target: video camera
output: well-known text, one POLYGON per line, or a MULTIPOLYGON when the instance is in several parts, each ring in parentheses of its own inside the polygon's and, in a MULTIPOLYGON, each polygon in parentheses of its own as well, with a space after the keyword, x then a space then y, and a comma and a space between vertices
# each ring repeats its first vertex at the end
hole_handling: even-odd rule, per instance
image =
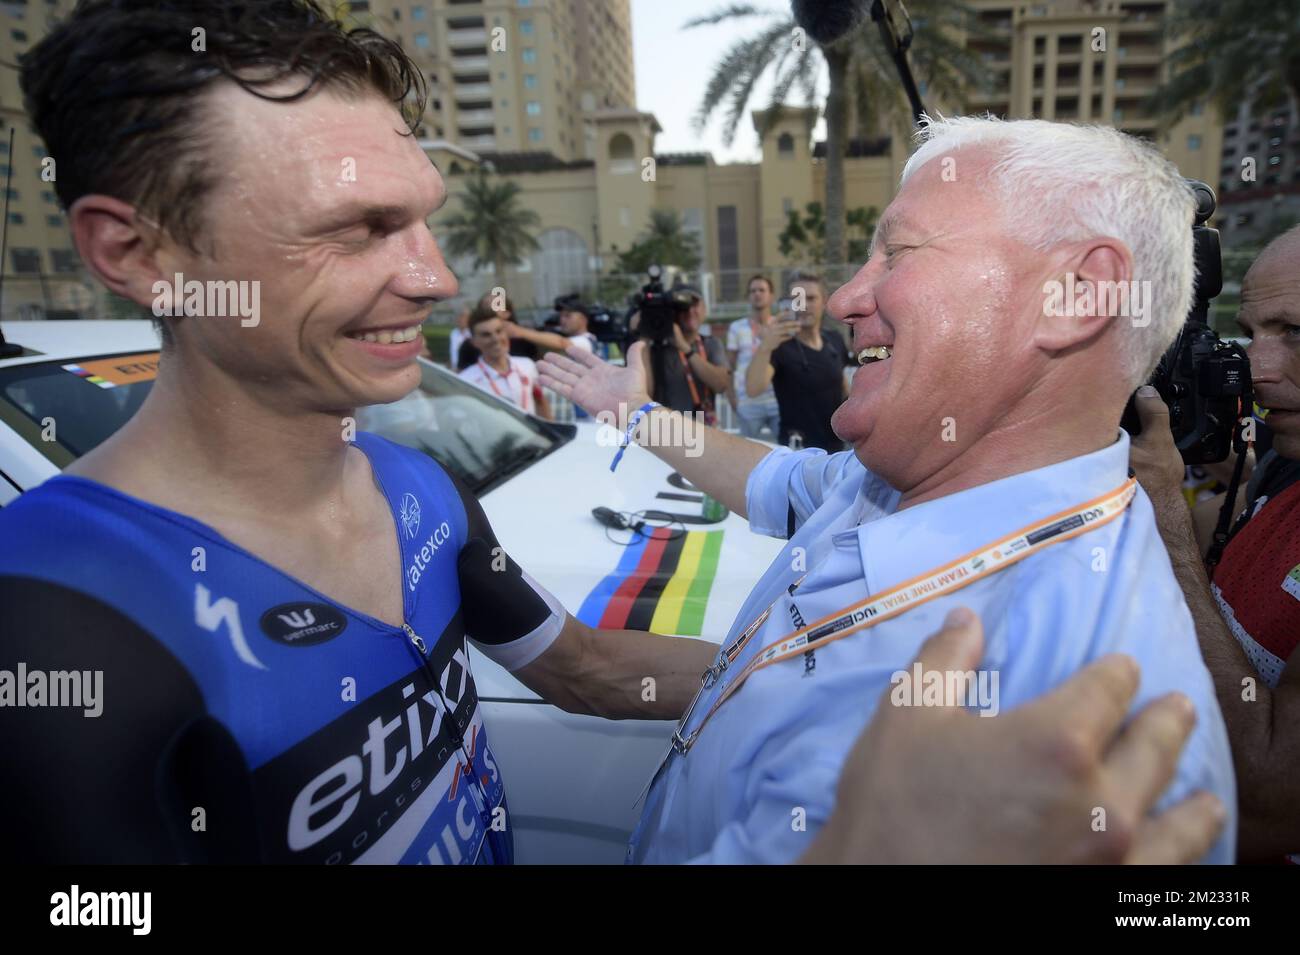
MULTIPOLYGON (((1174 440, 1186 465, 1194 465, 1224 461, 1233 447, 1239 417, 1250 412, 1253 396, 1248 358, 1240 344, 1223 341, 1208 324, 1209 302, 1222 291, 1222 260, 1218 231, 1205 225, 1217 206, 1213 190, 1203 182, 1187 180, 1195 193, 1197 205, 1193 227, 1194 255, 1196 273, 1192 308, 1176 340, 1161 359, 1150 381, 1168 406, 1174 440)), ((1142 428, 1131 397, 1120 425, 1132 435, 1140 434, 1142 428)))
POLYGON ((662 281, 663 269, 657 265, 651 265, 647 271, 649 282, 629 299, 632 307, 641 313, 637 331, 638 336, 649 341, 652 346, 668 346, 674 343, 673 325, 677 318, 689 310, 694 302, 693 296, 687 292, 675 289, 665 290, 662 281))

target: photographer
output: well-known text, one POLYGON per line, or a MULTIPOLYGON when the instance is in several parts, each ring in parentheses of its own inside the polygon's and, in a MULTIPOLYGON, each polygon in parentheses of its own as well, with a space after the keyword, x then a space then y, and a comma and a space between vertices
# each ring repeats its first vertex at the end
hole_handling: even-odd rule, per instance
POLYGON ((755 399, 770 387, 776 394, 780 418, 778 443, 798 447, 811 447, 833 452, 843 450, 844 444, 831 429, 831 416, 847 395, 844 370, 850 360, 843 339, 839 335, 822 333, 822 325, 826 299, 822 280, 818 275, 799 273, 792 281, 789 292, 792 310, 783 312, 777 322, 767 327, 748 367, 745 380, 745 394, 755 399))
POLYGON ((1273 435, 1273 450, 1259 459, 1220 563, 1208 574, 1203 559, 1223 495, 1199 503, 1190 511, 1179 489, 1185 468, 1171 433, 1167 407, 1153 390, 1136 398, 1143 430, 1132 442, 1131 465, 1152 500, 1160 532, 1194 618, 1203 655, 1212 674, 1232 744, 1240 804, 1239 860, 1248 861, 1300 860, 1300 729, 1300 666, 1286 665, 1300 639, 1300 228, 1293 228, 1266 248, 1243 279, 1238 324, 1251 343, 1247 351, 1257 404, 1270 410, 1266 421, 1273 435))
POLYGON ((665 342, 660 349, 663 363, 663 382, 656 379, 652 354, 656 346, 644 331, 640 337, 652 345, 642 350, 650 394, 664 406, 677 411, 702 413, 706 423, 713 424, 715 417, 715 395, 725 393, 731 385, 731 374, 722 344, 714 337, 699 334, 707 314, 707 306, 698 290, 688 286, 680 286, 673 289, 674 294, 688 298, 691 303, 688 309, 677 311, 671 326, 672 343, 665 342))
POLYGON ((588 329, 590 313, 588 308, 574 295, 555 300, 555 308, 559 315, 559 333, 529 328, 513 323, 507 326, 507 331, 512 341, 523 341, 545 349, 563 351, 569 347, 576 347, 589 352, 595 352, 596 338, 588 329))

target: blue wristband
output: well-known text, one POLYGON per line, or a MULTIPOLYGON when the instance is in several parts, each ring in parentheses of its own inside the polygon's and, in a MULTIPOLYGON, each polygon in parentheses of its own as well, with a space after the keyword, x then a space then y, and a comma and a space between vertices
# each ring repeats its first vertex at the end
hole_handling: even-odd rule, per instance
POLYGON ((611 472, 615 471, 622 458, 627 446, 631 443, 633 432, 643 418, 653 409, 661 406, 657 402, 649 401, 644 404, 633 413, 629 420, 629 424, 616 453, 610 467, 611 472))

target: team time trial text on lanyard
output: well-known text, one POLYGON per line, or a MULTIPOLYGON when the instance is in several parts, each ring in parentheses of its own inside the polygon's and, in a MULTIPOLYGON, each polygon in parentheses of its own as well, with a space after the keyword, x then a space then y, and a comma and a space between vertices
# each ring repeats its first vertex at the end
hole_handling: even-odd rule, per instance
POLYGON ((498 389, 495 378, 500 378, 510 389, 510 380, 517 372, 512 363, 504 376, 499 375, 479 358, 478 362, 481 371, 495 395, 515 402, 518 408, 526 412, 530 411, 529 396, 530 384, 528 378, 521 373, 518 373, 520 384, 517 400, 512 396, 505 395, 498 389))
POLYGON ((755 671, 863 631, 921 604, 963 588, 1053 544, 1067 540, 1102 526, 1122 514, 1136 493, 1136 482, 1132 477, 1116 490, 1069 510, 1052 515, 940 567, 823 617, 764 647, 723 688, 694 731, 685 733, 693 713, 704 694, 710 691, 736 659, 776 606, 774 601, 721 652, 717 663, 701 676, 701 687, 680 721, 672 741, 672 750, 685 756, 713 715, 755 671))

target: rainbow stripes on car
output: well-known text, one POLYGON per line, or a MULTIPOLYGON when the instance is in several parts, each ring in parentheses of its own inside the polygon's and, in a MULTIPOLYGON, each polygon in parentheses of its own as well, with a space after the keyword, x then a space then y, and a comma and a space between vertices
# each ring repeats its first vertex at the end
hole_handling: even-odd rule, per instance
POLYGON ((701 635, 708 598, 716 574, 723 535, 723 530, 683 532, 657 527, 647 536, 639 535, 626 546, 615 570, 597 584, 583 602, 577 617, 590 626, 607 629, 635 629, 665 634, 697 636, 701 635))

